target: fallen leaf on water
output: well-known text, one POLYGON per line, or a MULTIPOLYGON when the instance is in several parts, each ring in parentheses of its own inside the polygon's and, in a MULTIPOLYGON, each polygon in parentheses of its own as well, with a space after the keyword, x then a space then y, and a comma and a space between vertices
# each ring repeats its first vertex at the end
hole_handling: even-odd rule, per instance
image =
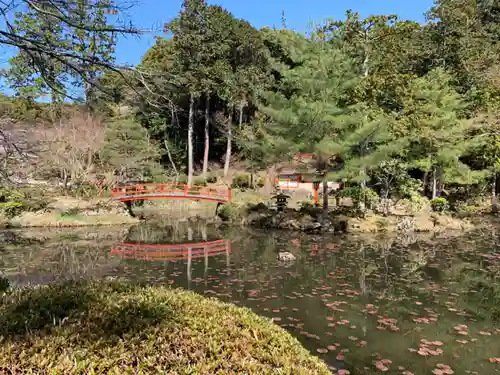
POLYGON ((324 348, 318 348, 316 351, 321 354, 324 354, 328 352, 328 350, 324 348))
POLYGON ((454 374, 454 370, 452 370, 450 366, 445 364, 437 364, 436 367, 438 368, 433 371, 435 375, 436 374, 438 375, 443 374, 448 375, 452 375, 454 374), (434 371, 436 371, 440 372, 438 373, 434 371))
POLYGON ((376 361, 375 364, 376 368, 380 370, 381 371, 387 371, 389 368, 385 366, 385 365, 382 361, 378 360, 380 361, 376 361))

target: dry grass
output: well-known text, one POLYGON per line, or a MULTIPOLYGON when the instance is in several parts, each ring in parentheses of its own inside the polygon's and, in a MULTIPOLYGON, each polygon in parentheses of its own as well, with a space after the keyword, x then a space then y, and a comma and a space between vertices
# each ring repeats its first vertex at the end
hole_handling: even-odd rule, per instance
POLYGON ((105 213, 97 215, 89 216, 77 214, 67 214, 50 212, 46 213, 35 213, 27 212, 19 216, 14 218, 9 221, 9 226, 14 227, 75 227, 82 226, 105 225, 132 224, 138 222, 138 219, 128 216, 109 213, 105 213))

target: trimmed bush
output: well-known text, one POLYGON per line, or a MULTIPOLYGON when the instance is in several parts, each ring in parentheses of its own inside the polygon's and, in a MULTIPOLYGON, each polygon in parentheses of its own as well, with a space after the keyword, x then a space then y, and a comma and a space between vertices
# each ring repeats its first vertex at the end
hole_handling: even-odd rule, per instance
POLYGON ((266 179, 262 176, 258 178, 257 183, 256 182, 257 187, 261 188, 265 185, 265 181, 266 179))
POLYGON ((441 212, 445 211, 449 209, 449 205, 447 199, 443 197, 440 197, 432 199, 430 203, 433 211, 437 212, 441 212))
POLYGON ((239 205, 232 203, 228 203, 220 206, 217 212, 218 215, 223 221, 228 222, 234 222, 240 220, 242 220, 245 216, 245 209, 239 205))
POLYGON ((209 375, 218 374, 248 374, 258 375, 281 374, 326 375, 330 373, 325 364, 308 353, 299 342, 280 327, 246 309, 203 297, 190 292, 162 287, 148 287, 122 283, 86 282, 67 282, 62 284, 8 292, 1 298, 0 311, 0 368, 11 369, 18 373, 59 374, 156 374, 160 373, 209 375))
POLYGON ((206 182, 209 183, 216 183, 218 179, 217 175, 212 173, 208 173, 210 174, 207 174, 206 182))
POLYGON ((250 183, 251 179, 249 173, 242 173, 235 175, 233 178, 231 187, 234 188, 241 188, 245 189, 250 187, 250 183))
POLYGON ((194 178, 193 179, 193 185, 198 186, 207 186, 207 180, 202 177, 196 177, 194 178))
POLYGON ((345 198, 347 197, 352 199, 354 203, 358 204, 360 201, 364 201, 368 208, 372 208, 379 200, 379 196, 378 196, 377 192, 370 188, 352 187, 348 187, 339 191, 338 196, 345 198))

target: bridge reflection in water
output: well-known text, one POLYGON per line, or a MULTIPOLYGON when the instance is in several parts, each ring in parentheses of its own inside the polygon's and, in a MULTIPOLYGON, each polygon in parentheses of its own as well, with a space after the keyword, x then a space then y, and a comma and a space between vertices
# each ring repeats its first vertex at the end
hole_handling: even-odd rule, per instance
POLYGON ((187 271, 188 289, 191 285, 192 275, 192 259, 204 258, 205 270, 205 277, 208 273, 208 258, 211 257, 225 254, 226 258, 226 265, 229 270, 230 264, 231 241, 222 239, 213 241, 197 242, 178 244, 152 244, 130 243, 122 242, 111 248, 110 255, 114 256, 118 256, 122 259, 130 259, 146 261, 187 261, 187 271))
POLYGON ((111 249, 111 255, 117 255, 124 259, 146 260, 151 261, 155 260, 168 261, 179 261, 209 256, 213 256, 230 253, 231 249, 230 240, 217 240, 204 242, 177 244, 144 244, 120 243, 111 249))

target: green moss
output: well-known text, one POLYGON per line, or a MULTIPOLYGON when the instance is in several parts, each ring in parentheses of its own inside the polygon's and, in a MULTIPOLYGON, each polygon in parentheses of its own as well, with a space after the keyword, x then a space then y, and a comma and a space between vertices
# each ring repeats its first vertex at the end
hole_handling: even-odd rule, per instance
POLYGON ((199 296, 193 293, 161 287, 148 287, 114 283, 73 282, 59 285, 10 292, 3 296, 0 308, 0 362, 2 367, 25 373, 68 374, 156 374, 160 373, 179 374, 306 374, 330 374, 325 364, 302 348, 299 342, 281 328, 245 309, 199 296))
POLYGON ((85 217, 81 215, 77 214, 58 213, 57 216, 57 220, 66 221, 85 221, 85 217))

